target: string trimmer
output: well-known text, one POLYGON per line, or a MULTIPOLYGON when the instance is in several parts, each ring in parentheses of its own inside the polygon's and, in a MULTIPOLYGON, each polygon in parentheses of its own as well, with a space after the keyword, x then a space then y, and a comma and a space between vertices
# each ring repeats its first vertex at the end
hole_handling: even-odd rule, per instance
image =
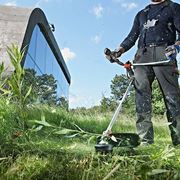
POLYGON ((137 147, 140 143, 140 138, 138 134, 134 133, 112 133, 111 129, 116 121, 120 111, 121 111, 123 102, 124 102, 133 84, 134 80, 134 73, 131 67, 133 64, 133 66, 148 65, 158 65, 170 62, 169 60, 161 62, 144 63, 132 64, 129 61, 124 64, 120 60, 113 57, 111 52, 107 47, 105 50, 106 59, 107 58, 110 62, 114 62, 120 65, 125 67, 127 71, 128 76, 130 77, 130 82, 121 100, 120 101, 118 106, 106 130, 103 132, 102 136, 97 138, 97 143, 95 146, 96 151, 108 153, 113 151, 113 147, 131 147, 129 148, 137 147))
POLYGON ((113 57, 111 57, 111 52, 110 50, 106 48, 105 51, 106 56, 109 61, 111 62, 115 62, 120 65, 125 67, 127 69, 127 73, 128 75, 131 79, 129 84, 121 100, 120 101, 118 106, 107 128, 103 133, 101 137, 98 137, 97 142, 97 143, 95 146, 96 151, 105 152, 112 152, 114 146, 121 147, 135 147, 139 145, 140 141, 140 139, 138 135, 134 133, 112 133, 111 129, 116 121, 120 111, 121 111, 123 102, 124 102, 129 92, 134 81, 134 75, 130 62, 128 62, 125 64, 120 61, 117 59, 113 59, 113 57))

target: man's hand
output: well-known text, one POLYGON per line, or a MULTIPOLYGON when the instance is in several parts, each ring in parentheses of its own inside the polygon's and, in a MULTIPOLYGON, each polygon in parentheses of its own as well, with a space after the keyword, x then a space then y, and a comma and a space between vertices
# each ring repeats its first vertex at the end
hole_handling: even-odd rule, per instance
POLYGON ((121 56, 121 54, 126 50, 124 48, 120 47, 120 48, 113 51, 111 51, 107 48, 105 48, 104 52, 106 56, 107 59, 112 63, 116 62, 117 64, 119 61, 117 58, 121 56))
POLYGON ((167 52, 165 54, 166 56, 169 60, 175 60, 177 55, 180 51, 180 45, 179 44, 175 44, 175 45, 168 46, 165 51, 167 52))
POLYGON ((116 58, 119 58, 125 51, 126 50, 122 47, 118 47, 120 48, 113 50, 115 51, 111 51, 111 55, 116 58))
POLYGON ((106 54, 106 58, 112 63, 119 63, 119 60, 114 58, 114 57, 107 55, 106 54))

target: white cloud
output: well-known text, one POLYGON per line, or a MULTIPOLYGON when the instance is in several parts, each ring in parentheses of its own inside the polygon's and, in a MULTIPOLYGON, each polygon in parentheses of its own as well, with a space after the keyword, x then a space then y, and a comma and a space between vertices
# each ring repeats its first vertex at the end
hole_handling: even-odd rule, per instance
POLYGON ((113 2, 120 4, 121 8, 123 8, 123 10, 128 11, 130 11, 138 7, 138 4, 134 2, 130 1, 128 2, 125 0, 113 0, 113 2))
POLYGON ((7 6, 17 6, 17 5, 16 1, 10 1, 4 4, 7 6))
POLYGON ((35 5, 35 7, 39 7, 41 4, 49 2, 49 0, 38 0, 35 5))
POLYGON ((95 36, 90 39, 96 44, 99 44, 102 38, 101 35, 95 35, 95 36))
POLYGON ((130 11, 136 8, 137 8, 138 5, 136 3, 132 2, 128 3, 123 3, 121 4, 122 8, 124 8, 128 11, 130 11))
POLYGON ((104 9, 100 4, 98 5, 95 7, 94 7, 92 11, 94 15, 98 18, 102 17, 104 10, 104 9))
POLYGON ((61 51, 62 54, 65 61, 68 62, 70 60, 74 59, 76 56, 77 55, 68 48, 63 48, 61 51))

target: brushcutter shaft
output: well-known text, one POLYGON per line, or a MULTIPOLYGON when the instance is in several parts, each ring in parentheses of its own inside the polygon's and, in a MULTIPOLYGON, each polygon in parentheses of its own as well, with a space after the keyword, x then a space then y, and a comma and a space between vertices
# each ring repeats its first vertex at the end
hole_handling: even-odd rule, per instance
POLYGON ((118 115, 122 108, 122 105, 126 98, 129 92, 134 80, 134 78, 132 79, 131 80, 126 91, 121 100, 112 118, 112 119, 107 128, 104 132, 103 135, 104 137, 108 135, 112 128, 114 124, 117 119, 118 115))

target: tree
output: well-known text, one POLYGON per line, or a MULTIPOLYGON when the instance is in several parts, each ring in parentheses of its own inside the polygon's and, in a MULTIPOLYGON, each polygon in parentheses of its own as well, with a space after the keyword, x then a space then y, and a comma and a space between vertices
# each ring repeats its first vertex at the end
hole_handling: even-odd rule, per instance
MULTIPOLYGON (((114 110, 117 105, 117 104, 122 98, 130 82, 130 79, 125 75, 115 75, 115 76, 111 82, 110 89, 111 87, 111 92, 112 96, 108 98, 103 96, 101 102, 101 107, 102 111, 109 110, 114 110)), ((165 108, 163 100, 163 97, 158 84, 157 80, 156 79, 153 83, 152 90, 152 102, 153 112, 156 114, 162 114, 165 112, 165 108)), ((135 114, 135 93, 134 88, 131 88, 126 100, 123 105, 123 109, 126 110, 124 111, 130 114, 135 114)))
POLYGON ((64 109, 68 110, 68 101, 65 97, 61 97, 59 98, 58 98, 56 103, 57 105, 58 106, 64 109))
POLYGON ((52 74, 48 75, 49 74, 44 74, 36 77, 37 81, 37 82, 38 96, 40 102, 43 103, 47 103, 51 105, 55 105, 57 102, 57 91, 56 93, 57 87, 57 80, 55 80, 54 76, 52 74))
POLYGON ((160 90, 159 85, 157 80, 156 80, 153 82, 152 93, 153 98, 152 96, 152 102, 153 112, 156 114, 164 114, 165 110, 165 104, 164 106, 163 96, 160 90))
MULTIPOLYGON (((130 80, 126 75, 122 74, 123 75, 115 75, 115 76, 111 82, 110 89, 111 87, 111 93, 113 96, 112 95, 113 99, 117 100, 115 101, 120 100, 121 100, 130 82, 130 80)), ((132 88, 129 93, 129 95, 131 94, 132 90, 132 88)))
POLYGON ((114 111, 116 109, 117 105, 117 103, 112 97, 108 98, 103 95, 102 99, 100 103, 101 103, 101 112, 112 111, 114 111))
POLYGON ((48 75, 49 74, 37 75, 36 76, 36 71, 33 69, 26 69, 25 71, 24 88, 22 89, 26 90, 31 84, 32 86, 32 90, 31 95, 30 95, 28 100, 31 102, 35 102, 39 101, 41 103, 46 103, 52 105, 56 105, 59 101, 60 103, 60 99, 58 99, 57 94, 57 81, 52 74, 48 75))
POLYGON ((32 86, 32 89, 30 94, 28 98, 27 99, 28 103, 31 103, 36 101, 37 99, 37 91, 38 91, 36 87, 36 81, 37 83, 36 76, 36 71, 33 69, 25 69, 24 83, 23 88, 23 94, 25 93, 30 86, 32 86))
MULTIPOLYGON (((101 111, 103 112, 110 111, 114 111, 117 107, 119 102, 122 98, 130 82, 130 79, 125 75, 115 75, 115 76, 111 82, 110 89, 111 87, 111 94, 113 95, 108 98, 103 95, 101 101, 101 111)), ((135 97, 133 95, 131 99, 131 97, 132 91, 133 93, 133 87, 129 92, 126 101, 124 102, 125 108, 127 108, 132 111, 134 111, 134 100, 131 100, 135 97), (133 101, 133 105, 131 104, 133 101)))

